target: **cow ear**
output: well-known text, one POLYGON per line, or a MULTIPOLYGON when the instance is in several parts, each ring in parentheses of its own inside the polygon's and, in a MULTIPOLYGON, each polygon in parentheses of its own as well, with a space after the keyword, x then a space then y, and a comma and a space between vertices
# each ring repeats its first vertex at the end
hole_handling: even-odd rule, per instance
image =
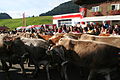
POLYGON ((61 51, 62 49, 65 53, 66 49, 65 47, 61 45, 60 47, 61 51))
POLYGON ((69 43, 70 48, 73 48, 76 43, 75 41, 70 40, 70 45, 69 43))
POLYGON ((60 45, 60 49, 64 49, 64 46, 60 45))
POLYGON ((70 39, 70 44, 73 45, 75 45, 76 42, 71 40, 70 39))

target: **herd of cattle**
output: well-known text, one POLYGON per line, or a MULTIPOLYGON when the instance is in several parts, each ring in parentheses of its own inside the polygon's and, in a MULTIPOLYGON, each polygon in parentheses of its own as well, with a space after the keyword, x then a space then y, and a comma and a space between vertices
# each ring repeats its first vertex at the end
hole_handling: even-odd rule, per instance
POLYGON ((75 34, 71 33, 59 34, 52 35, 54 36, 48 35, 34 34, 18 33, 20 34, 11 35, 1 34, 0 37, 0 58, 2 65, 2 70, 6 72, 11 68, 13 64, 18 64, 21 66, 21 70, 24 76, 26 73, 24 67, 24 62, 27 61, 29 65, 32 64, 34 65, 35 69, 33 73, 33 76, 36 77, 39 71, 39 68, 42 64, 46 70, 47 74, 47 79, 50 80, 51 80, 49 70, 51 67, 58 68, 58 69, 61 74, 61 79, 66 80, 68 80, 67 72, 66 72, 68 63, 71 63, 80 67, 80 69, 81 75, 85 75, 86 79, 86 80, 98 80, 98 76, 97 79, 96 78, 96 74, 105 74, 102 76, 106 79, 104 80, 119 80, 120 78, 118 79, 112 79, 111 74, 112 71, 117 71, 116 75, 120 75, 120 50, 120 37, 118 36, 97 36, 86 34, 75 34))

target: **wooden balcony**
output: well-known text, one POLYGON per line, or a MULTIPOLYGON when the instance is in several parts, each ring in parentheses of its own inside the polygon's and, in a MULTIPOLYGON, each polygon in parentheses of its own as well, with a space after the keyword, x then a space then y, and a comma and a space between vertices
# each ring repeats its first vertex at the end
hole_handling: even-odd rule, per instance
POLYGON ((101 12, 93 12, 91 13, 95 16, 102 16, 101 12))
POLYGON ((108 13, 111 15, 120 15, 120 10, 112 10, 108 13))

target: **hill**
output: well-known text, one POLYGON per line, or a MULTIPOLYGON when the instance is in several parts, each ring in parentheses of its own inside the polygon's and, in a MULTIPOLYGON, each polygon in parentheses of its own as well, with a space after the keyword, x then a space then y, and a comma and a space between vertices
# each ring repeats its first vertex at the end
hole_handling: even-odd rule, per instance
POLYGON ((67 2, 66 2, 62 4, 61 4, 50 11, 49 11, 45 13, 39 15, 41 16, 50 16, 64 14, 71 13, 75 13, 79 12, 79 6, 75 4, 71 1, 67 2))
MULTIPOLYGON (((52 16, 42 16, 40 17, 36 17, 26 18, 26 21, 27 25, 34 25, 47 24, 52 24, 52 16)), ((13 29, 20 26, 24 26, 22 24, 22 19, 0 19, 0 26, 6 26, 10 28, 11 29, 13 29)))
POLYGON ((6 13, 0 13, 0 19, 12 19, 12 17, 11 17, 6 13))

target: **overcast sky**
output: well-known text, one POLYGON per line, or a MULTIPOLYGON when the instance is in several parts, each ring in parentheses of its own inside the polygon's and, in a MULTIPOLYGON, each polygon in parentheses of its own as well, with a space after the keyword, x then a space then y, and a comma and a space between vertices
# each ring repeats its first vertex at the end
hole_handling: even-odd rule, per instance
POLYGON ((36 15, 34 16, 38 16, 41 12, 42 13, 46 12, 52 9, 60 4, 64 2, 71 1, 69 0, 1 0, 0 3, 0 12, 4 13, 4 12, 9 14, 12 18, 21 18, 23 13, 25 12, 25 15, 26 17, 36 15))

